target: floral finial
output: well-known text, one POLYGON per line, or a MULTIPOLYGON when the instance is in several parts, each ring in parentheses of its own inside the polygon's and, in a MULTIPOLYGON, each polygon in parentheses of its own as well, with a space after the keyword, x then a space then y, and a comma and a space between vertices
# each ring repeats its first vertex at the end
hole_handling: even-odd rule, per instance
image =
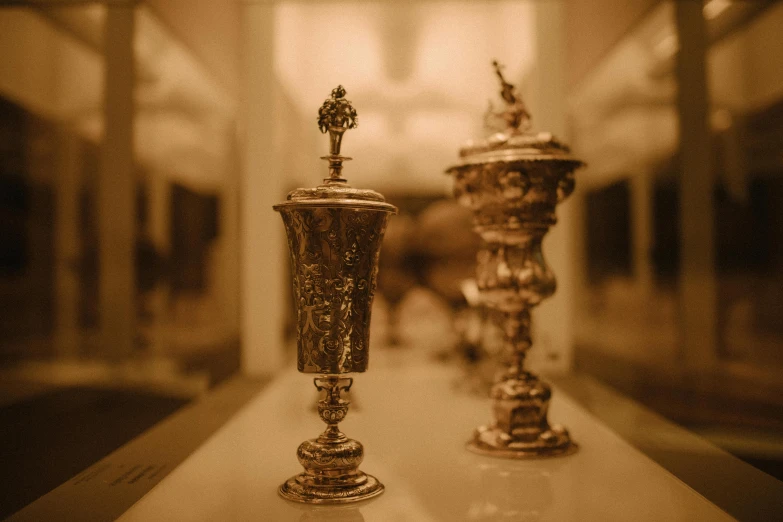
POLYGON ((352 106, 349 100, 344 98, 346 91, 342 85, 339 85, 331 91, 331 97, 325 100, 319 111, 318 120, 319 128, 322 133, 326 133, 330 128, 340 127, 346 129, 352 129, 357 127, 358 123, 356 110, 352 106))
POLYGON ((329 133, 330 139, 330 155, 322 158, 329 162, 329 177, 325 182, 346 182, 341 176, 342 162, 351 159, 340 154, 342 139, 345 130, 356 128, 358 124, 357 114, 350 101, 344 98, 346 91, 342 85, 339 85, 331 91, 331 97, 325 100, 318 113, 318 123, 321 133, 329 133))

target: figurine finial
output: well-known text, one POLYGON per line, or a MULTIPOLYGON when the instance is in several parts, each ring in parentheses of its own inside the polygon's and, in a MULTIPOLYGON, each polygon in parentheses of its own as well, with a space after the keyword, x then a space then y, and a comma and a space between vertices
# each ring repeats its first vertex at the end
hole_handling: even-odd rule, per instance
POLYGON ((521 99, 521 97, 513 85, 506 81, 502 73, 503 66, 496 60, 493 60, 492 64, 501 83, 501 96, 507 105, 505 110, 497 113, 493 111, 493 107, 491 102, 488 110, 485 116, 485 124, 489 127, 495 127, 491 121, 492 118, 499 119, 505 122, 506 130, 510 130, 514 132, 524 125, 523 130, 527 130, 530 125, 530 115, 521 99))
POLYGON ((324 182, 346 182, 340 176, 343 162, 352 159, 340 155, 341 142, 343 134, 346 130, 356 128, 358 124, 357 114, 350 101, 344 98, 346 92, 343 85, 339 85, 331 91, 331 97, 325 100, 318 113, 318 125, 322 133, 330 132, 330 156, 321 157, 329 162, 329 178, 324 182))

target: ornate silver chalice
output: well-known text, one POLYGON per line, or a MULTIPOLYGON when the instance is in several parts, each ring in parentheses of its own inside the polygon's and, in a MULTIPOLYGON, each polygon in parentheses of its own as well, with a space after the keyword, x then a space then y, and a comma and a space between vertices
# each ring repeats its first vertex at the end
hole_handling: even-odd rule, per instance
POLYGON ((318 438, 305 441, 298 447, 297 456, 305 470, 281 485, 279 492, 282 497, 294 501, 319 504, 355 502, 379 495, 385 488, 376 478, 359 470, 364 454, 362 444, 345 436, 337 427, 348 412, 349 401, 341 397, 341 391, 348 391, 354 381, 344 374, 366 371, 368 362, 370 313, 376 283, 381 242, 390 215, 396 213, 396 208, 375 191, 351 188, 341 176, 342 162, 352 159, 339 155, 343 133, 357 126, 356 112, 345 96, 343 86, 337 86, 319 111, 318 123, 321 131, 330 135, 330 155, 322 158, 329 163, 329 176, 322 185, 309 189, 297 189, 289 193, 286 202, 273 206, 281 215, 286 229, 293 276, 293 286, 297 315, 297 359, 299 372, 319 375, 314 379, 315 387, 325 395, 318 402, 318 413, 328 427, 318 438))
POLYGON ((502 130, 484 139, 466 144, 460 151, 460 162, 446 171, 453 176, 455 198, 474 212, 474 229, 482 238, 483 244, 477 256, 477 280, 483 304, 501 314, 505 348, 510 358, 506 371, 496 379, 491 391, 494 419, 490 425, 478 428, 467 448, 477 453, 508 458, 546 457, 570 454, 578 448, 565 428, 550 425, 547 418, 551 387, 523 368, 525 356, 531 345, 530 328, 530 309, 555 292, 555 277, 543 258, 541 243, 549 228, 556 223, 555 209, 574 189, 574 171, 584 164, 570 156, 569 149, 550 134, 530 132, 530 116, 513 85, 506 81, 497 62, 492 62, 502 87, 501 95, 507 106, 500 112, 488 111, 487 120, 502 122, 502 130))

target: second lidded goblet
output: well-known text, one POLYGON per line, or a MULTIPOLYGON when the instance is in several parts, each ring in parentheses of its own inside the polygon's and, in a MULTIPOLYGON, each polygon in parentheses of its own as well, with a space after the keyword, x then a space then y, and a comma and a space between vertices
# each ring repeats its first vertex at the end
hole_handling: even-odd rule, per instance
POLYGON ((509 361, 505 372, 497 378, 491 390, 493 421, 488 425, 478 428, 468 446, 471 451, 494 456, 514 458, 544 457, 569 454, 578 449, 566 429, 548 423, 548 408, 552 392, 550 386, 524 367, 525 356, 531 345, 531 309, 555 292, 555 277, 544 259, 541 247, 543 237, 556 222, 555 209, 574 190, 574 172, 583 163, 570 155, 569 149, 550 134, 529 132, 529 115, 513 85, 505 80, 498 64, 493 62, 502 87, 501 95, 506 104, 505 110, 487 115, 504 123, 502 130, 485 139, 469 143, 460 150, 460 162, 446 171, 454 177, 454 192, 459 202, 474 212, 474 229, 484 241, 477 257, 476 275, 482 303, 501 315, 505 347, 509 361))

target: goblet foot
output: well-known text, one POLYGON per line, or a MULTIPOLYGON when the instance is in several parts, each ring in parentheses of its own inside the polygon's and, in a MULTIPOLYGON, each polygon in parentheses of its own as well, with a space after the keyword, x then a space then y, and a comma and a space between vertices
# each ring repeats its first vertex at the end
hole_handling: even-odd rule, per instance
POLYGON ((335 376, 325 376, 315 379, 316 388, 326 391, 325 398, 318 402, 319 415, 327 424, 327 429, 317 438, 304 441, 297 449, 297 457, 305 471, 292 477, 279 487, 279 494, 285 499, 297 502, 312 504, 341 504, 361 501, 381 494, 385 487, 374 477, 359 470, 364 457, 364 450, 361 443, 344 435, 338 428, 338 424, 347 414, 349 401, 340 397, 341 390, 348 391, 353 383, 352 379, 335 376))
POLYGON ((472 440, 467 443, 467 450, 478 454, 503 458, 524 459, 553 457, 569 455, 577 451, 578 445, 572 441, 567 430, 560 426, 548 426, 533 434, 526 433, 524 437, 513 437, 503 430, 495 426, 483 426, 477 429, 472 440))
POLYGON ((384 486, 376 478, 361 471, 346 476, 328 477, 320 477, 304 472, 292 477, 279 487, 279 496, 292 501, 311 504, 341 504, 362 501, 380 495, 384 490, 384 486))

